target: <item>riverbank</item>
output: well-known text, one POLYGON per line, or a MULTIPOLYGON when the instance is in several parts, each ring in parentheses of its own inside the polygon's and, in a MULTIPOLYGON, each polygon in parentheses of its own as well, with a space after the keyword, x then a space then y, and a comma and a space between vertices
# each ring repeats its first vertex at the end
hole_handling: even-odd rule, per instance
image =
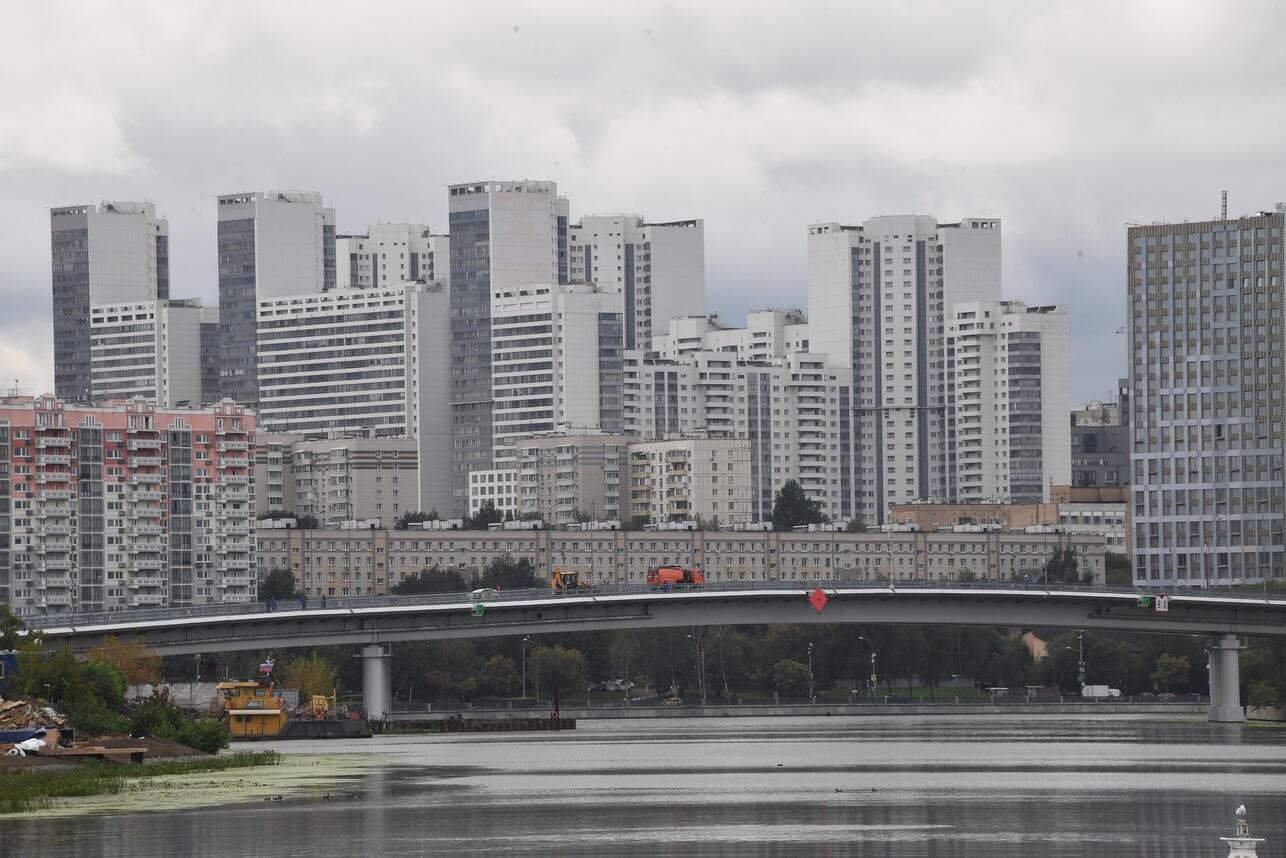
MULTIPOLYGON (((697 706, 563 707, 559 712, 561 717, 577 720, 669 718, 736 718, 849 716, 853 717, 982 715, 1006 717, 1040 715, 1057 715, 1078 717, 1101 715, 1126 715, 1205 716, 1209 708, 1206 703, 1035 703, 1031 704, 943 703, 858 704, 739 704, 697 706)), ((388 720, 396 731, 398 724, 443 721, 460 717, 480 720, 549 717, 549 709, 506 709, 489 709, 406 711, 392 713, 388 720)))

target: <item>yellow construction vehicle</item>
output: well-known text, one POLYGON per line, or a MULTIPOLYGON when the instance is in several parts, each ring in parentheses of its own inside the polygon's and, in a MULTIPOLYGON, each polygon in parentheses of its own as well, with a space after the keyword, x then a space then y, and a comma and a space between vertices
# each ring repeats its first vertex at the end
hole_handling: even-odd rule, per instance
POLYGON ((565 570, 560 567, 555 567, 550 584, 552 591, 564 591, 589 588, 591 585, 586 581, 582 580, 578 571, 572 570, 565 570))

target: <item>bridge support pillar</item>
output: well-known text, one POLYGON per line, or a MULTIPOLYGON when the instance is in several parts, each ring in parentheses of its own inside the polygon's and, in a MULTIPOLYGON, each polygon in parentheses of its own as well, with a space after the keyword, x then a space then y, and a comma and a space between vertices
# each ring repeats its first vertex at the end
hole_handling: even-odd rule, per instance
POLYGON ((362 661, 363 691, 363 702, 368 720, 375 721, 385 720, 391 711, 391 655, 384 645, 376 643, 363 645, 360 654, 362 661))
POLYGON ((1241 705, 1239 685, 1239 651, 1244 647, 1238 635, 1226 634, 1216 637, 1211 641, 1208 652, 1209 665, 1210 702, 1207 719, 1212 722, 1241 723, 1245 721, 1245 712, 1241 705))

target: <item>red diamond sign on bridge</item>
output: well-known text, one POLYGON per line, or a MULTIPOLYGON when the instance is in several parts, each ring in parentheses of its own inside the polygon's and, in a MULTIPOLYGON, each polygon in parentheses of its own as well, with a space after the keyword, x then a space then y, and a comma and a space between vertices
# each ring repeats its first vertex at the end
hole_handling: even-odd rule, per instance
POLYGON ((809 598, 810 602, 819 614, 830 600, 822 588, 818 587, 812 593, 809 598))

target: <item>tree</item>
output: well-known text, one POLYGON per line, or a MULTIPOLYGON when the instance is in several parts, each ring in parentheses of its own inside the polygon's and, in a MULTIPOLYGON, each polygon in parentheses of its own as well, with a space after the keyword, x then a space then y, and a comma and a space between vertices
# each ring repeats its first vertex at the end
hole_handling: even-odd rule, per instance
POLYGON ((0 651, 34 652, 41 649, 41 635, 37 632, 27 632, 25 623, 10 610, 8 604, 0 604, 0 651))
POLYGON ((86 654, 89 660, 101 662, 113 667, 123 676, 127 684, 132 686, 157 683, 160 674, 161 658, 153 651, 138 640, 122 642, 115 636, 108 636, 101 645, 89 649, 86 654))
POLYGON ((642 531, 651 519, 646 515, 632 515, 629 519, 622 523, 622 529, 626 531, 642 531))
POLYGON ((807 695, 810 676, 807 666, 795 660, 789 659, 781 659, 774 665, 772 673, 773 683, 778 692, 788 697, 802 697, 807 695))
POLYGON ((699 515, 694 518, 697 529, 703 531, 719 531, 721 527, 721 523, 718 515, 714 515, 709 518, 699 515))
POLYGON ((294 599, 299 597, 293 573, 289 568, 281 567, 275 567, 268 572, 259 584, 258 595, 260 600, 273 599, 280 601, 294 599))
POLYGON ((1087 571, 1082 577, 1079 569, 1079 565, 1074 549, 1056 547, 1042 570, 1042 579, 1051 583, 1092 583, 1092 574, 1087 571))
POLYGON ((123 704, 127 685, 125 679, 116 668, 102 662, 77 660, 69 647, 51 653, 46 651, 30 652, 20 656, 17 689, 20 695, 54 704, 66 714, 73 727, 90 734, 125 732, 129 722, 115 711, 123 704))
POLYGON ((397 595, 409 595, 413 594, 463 592, 468 589, 463 574, 453 569, 435 568, 415 570, 405 575, 392 587, 392 592, 397 595))
POLYGON ((1249 688, 1248 701, 1249 705, 1257 707, 1275 707, 1282 698, 1280 691, 1272 682, 1264 680, 1250 684, 1249 688))
POLYGON ((309 514, 299 515, 293 512, 285 510, 275 509, 266 512, 260 516, 260 520, 290 519, 295 519, 295 527, 302 530, 315 529, 319 529, 320 523, 318 519, 314 516, 309 514))
POLYGON ((464 525, 465 529, 474 530, 487 530, 491 524, 502 523, 504 519, 503 514, 497 510, 493 501, 487 499, 479 508, 476 514, 466 519, 464 525))
POLYGON ((1167 653, 1160 655, 1152 672, 1151 678, 1154 689, 1160 692, 1172 692, 1181 693, 1186 691, 1190 672, 1190 665, 1188 659, 1184 657, 1167 653))
POLYGON ((845 533, 864 533, 868 531, 868 524, 863 520, 859 518, 851 520, 845 525, 845 533))
POLYGON ((281 671, 281 685, 298 689, 301 703, 305 703, 315 694, 329 695, 336 688, 337 672, 328 660, 318 653, 311 653, 307 655, 297 656, 288 660, 281 671))
POLYGON ((528 558, 518 558, 502 557, 494 560, 486 567, 481 578, 481 586, 499 590, 532 588, 539 585, 533 565, 528 558))
POLYGON ((787 481, 775 496, 772 515, 773 528, 777 531, 789 531, 798 526, 823 523, 827 520, 820 510, 820 505, 806 496, 798 482, 792 479, 787 481))
POLYGON ((534 662, 538 675, 542 696, 547 695, 551 696, 557 691, 564 694, 575 691, 583 691, 585 687, 586 671, 586 661, 584 655, 578 650, 565 648, 560 645, 540 647, 535 650, 528 662, 534 662))
POLYGON ((408 530, 410 524, 439 520, 439 515, 436 509, 433 509, 429 512, 409 511, 402 514, 396 521, 394 526, 396 530, 408 530))
POLYGON ((1106 552, 1104 556, 1105 570, 1105 583, 1107 587, 1127 588, 1131 587, 1133 583, 1131 564, 1127 556, 1113 552, 1106 552))
POLYGON ((495 655, 483 665, 478 678, 478 690, 485 695, 497 697, 504 697, 512 695, 520 683, 519 675, 512 659, 501 655, 495 655))

